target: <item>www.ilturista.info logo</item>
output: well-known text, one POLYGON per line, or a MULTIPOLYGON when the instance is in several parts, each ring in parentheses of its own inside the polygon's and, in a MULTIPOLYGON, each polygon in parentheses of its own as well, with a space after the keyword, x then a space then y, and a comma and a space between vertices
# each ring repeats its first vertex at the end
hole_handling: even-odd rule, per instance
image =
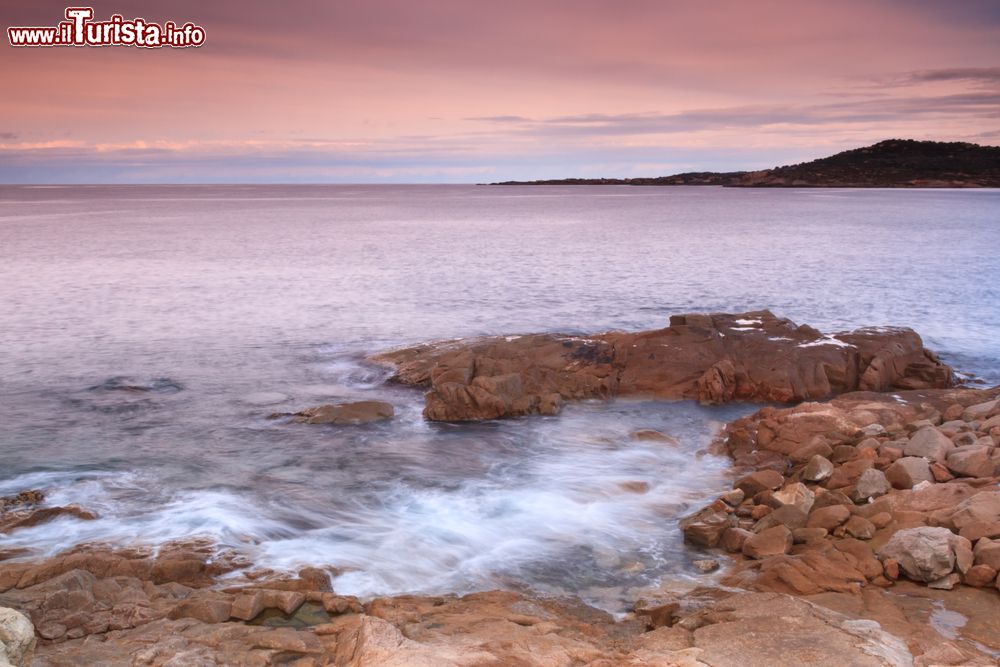
POLYGON ((180 48, 201 46, 205 42, 206 32, 204 28, 189 22, 182 25, 169 21, 161 25, 138 18, 127 20, 118 14, 112 15, 109 21, 92 21, 95 11, 90 7, 70 7, 65 10, 66 21, 61 21, 56 27, 9 27, 7 31, 10 44, 15 47, 98 46, 134 46, 144 48, 156 48, 169 47, 180 48))

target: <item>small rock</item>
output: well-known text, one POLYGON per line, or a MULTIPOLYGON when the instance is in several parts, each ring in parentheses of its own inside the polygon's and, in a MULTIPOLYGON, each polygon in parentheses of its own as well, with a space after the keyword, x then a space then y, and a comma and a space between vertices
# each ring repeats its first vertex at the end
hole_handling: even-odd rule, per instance
POLYGON ((680 441, 676 438, 653 429, 644 429, 640 430, 637 430, 631 433, 631 438, 640 441, 650 441, 661 442, 672 445, 678 445, 680 441))
POLYGON ((905 456, 923 457, 940 462, 944 462, 948 453, 954 448, 952 441, 938 428, 931 426, 926 426, 913 434, 904 448, 905 456))
POLYGON ((816 527, 804 527, 793 530, 793 541, 795 544, 814 543, 822 541, 828 534, 827 529, 816 527))
POLYGON ((745 498, 745 493, 740 489, 732 489, 721 496, 722 500, 732 507, 736 507, 740 505, 745 498))
POLYGON ((946 590, 950 590, 960 583, 961 579, 958 574, 953 573, 927 584, 928 588, 946 590))
POLYGON ((998 575, 998 571, 989 565, 982 564, 972 566, 965 574, 963 578, 963 582, 968 585, 976 587, 985 587, 991 585, 998 575))
POLYGON ((792 533, 784 525, 779 525, 757 534, 750 535, 744 543, 742 551, 745 556, 755 559, 760 559, 770 556, 786 554, 791 550, 793 543, 792 533))
POLYGON ((949 471, 958 476, 980 478, 995 476, 1000 466, 1000 453, 995 448, 973 444, 966 446, 960 446, 948 453, 945 464, 949 471))
POLYGON ((995 539, 1000 537, 1000 521, 985 521, 975 520, 967 523, 960 528, 959 535, 973 542, 985 538, 995 539))
POLYGON ((945 466, 938 462, 934 462, 929 465, 929 469, 933 477, 935 482, 942 483, 952 480, 954 477, 945 466))
POLYGON ((785 505, 769 513, 757 522, 752 531, 758 533, 762 532, 777 525, 783 525, 791 530, 804 527, 808 518, 807 514, 796 507, 792 505, 785 505))
POLYGON ((734 524, 735 518, 724 512, 720 512, 710 506, 680 520, 679 525, 684 535, 685 541, 695 545, 710 548, 717 545, 723 533, 734 524))
POLYGON ((851 460, 856 457, 857 451, 853 446, 844 444, 846 445, 839 445, 834 448, 830 458, 834 463, 841 464, 851 460))
POLYGON ((807 481, 817 482, 822 481, 830 477, 834 469, 833 464, 827 459, 818 455, 814 455, 809 461, 803 469, 801 478, 807 481))
POLYGON ((1000 399, 993 400, 973 405, 968 407, 963 411, 962 418, 965 421, 981 420, 992 416, 1000 410, 1000 399))
POLYGON ((851 499, 857 502, 883 495, 889 492, 892 488, 883 472, 874 468, 869 468, 862 473, 850 495, 851 499))
POLYGON ((778 489, 784 482, 784 478, 781 474, 773 470, 767 469, 754 472, 739 479, 734 486, 742 490, 748 497, 752 497, 761 491, 778 489))
POLYGON ((955 403, 946 408, 942 414, 942 420, 946 422, 960 419, 965 408, 960 404, 955 403))
POLYGON ((974 561, 976 565, 983 564, 988 565, 994 569, 1000 571, 1000 541, 995 541, 988 538, 982 538, 976 544, 974 550, 974 561))
POLYGON ((692 563, 696 569, 703 573, 708 573, 719 569, 720 564, 717 560, 711 559, 705 559, 701 560, 696 560, 692 563))
POLYGON ((234 618, 245 621, 250 621, 260 614, 266 608, 264 596, 259 590, 238 595, 234 600, 231 606, 230 615, 234 618))
POLYGON ((742 551, 743 545, 747 538, 753 535, 750 531, 736 527, 729 527, 723 534, 718 545, 730 553, 738 553, 742 551))
POLYGON ((222 623, 230 618, 232 605, 228 600, 214 597, 200 596, 182 600, 169 612, 168 617, 172 619, 193 618, 204 623, 222 623))
POLYGON ((804 515, 808 515, 815 501, 815 494, 807 487, 803 484, 798 482, 789 485, 773 493, 772 497, 783 506, 793 507, 801 511, 804 515))
POLYGON ((650 486, 647 482, 643 481, 636 480, 632 481, 619 482, 618 487, 624 491, 629 493, 642 494, 648 493, 650 486))
POLYGON ((875 531, 875 526, 868 520, 858 515, 854 515, 843 525, 844 529, 847 534, 858 539, 867 540, 873 538, 875 531))
POLYGON ((851 515, 851 511, 846 507, 842 505, 834 505, 821 508, 815 510, 809 515, 806 526, 812 528, 822 528, 828 530, 832 530, 848 520, 851 515))
POLYGON ((921 481, 935 481, 926 458, 907 456, 894 461, 885 471, 885 476, 894 489, 910 489, 921 481))

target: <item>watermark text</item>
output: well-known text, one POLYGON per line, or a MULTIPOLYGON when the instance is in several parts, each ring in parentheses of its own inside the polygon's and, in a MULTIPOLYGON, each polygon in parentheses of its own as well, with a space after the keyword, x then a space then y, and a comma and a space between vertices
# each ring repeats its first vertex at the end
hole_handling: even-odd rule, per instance
POLYGON ((106 21, 94 21, 94 10, 90 7, 68 7, 65 11, 65 20, 52 27, 8 27, 7 32, 10 45, 16 47, 40 47, 131 46, 146 48, 175 48, 198 47, 205 43, 206 32, 203 27, 190 22, 182 25, 170 20, 162 24, 147 21, 143 18, 125 19, 122 15, 114 14, 106 21))

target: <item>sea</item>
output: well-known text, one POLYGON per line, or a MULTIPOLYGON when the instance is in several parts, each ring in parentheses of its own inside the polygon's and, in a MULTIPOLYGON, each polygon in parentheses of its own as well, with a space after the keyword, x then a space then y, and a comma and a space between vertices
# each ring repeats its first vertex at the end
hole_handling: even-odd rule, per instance
POLYGON ((422 390, 385 383, 391 371, 366 360, 372 353, 430 340, 545 332, 583 333, 665 327, 672 313, 764 310, 832 332, 863 326, 910 326, 974 387, 1000 384, 1000 190, 762 189, 602 186, 0 186, 0 495, 41 488, 51 505, 77 504, 98 514, 91 522, 69 517, 0 535, 0 548, 25 548, 29 557, 50 555, 82 543, 158 546, 173 540, 207 539, 261 567, 292 571, 307 564, 332 568, 334 590, 366 598, 399 593, 444 594, 499 588, 576 597, 617 612, 645 591, 697 585, 705 579, 692 562, 706 555, 683 544, 676 520, 730 486, 735 470, 709 447, 725 423, 761 407, 624 399, 570 404, 561 415, 464 424, 429 423, 422 418, 422 390), (267 416, 322 404, 365 399, 388 400, 397 412, 390 422, 352 427, 294 425, 267 416), (638 429, 654 429, 677 438, 678 444, 632 438, 638 429))

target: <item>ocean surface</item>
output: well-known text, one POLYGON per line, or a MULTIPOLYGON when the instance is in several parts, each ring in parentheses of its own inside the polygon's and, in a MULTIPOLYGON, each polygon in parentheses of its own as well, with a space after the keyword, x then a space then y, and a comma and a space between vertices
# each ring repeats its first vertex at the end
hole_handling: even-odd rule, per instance
POLYGON ((364 362, 366 354, 430 339, 546 331, 577 332, 664 327, 672 312, 769 310, 830 332, 865 325, 907 325, 972 381, 1000 384, 1000 191, 756 190, 697 188, 420 186, 0 187, 0 495, 41 487, 52 504, 78 503, 100 514, 94 522, 67 518, 0 536, 0 544, 46 555, 85 541, 158 544, 173 539, 207 535, 264 566, 332 565, 342 569, 334 589, 356 595, 459 592, 498 587, 580 596, 613 611, 645 587, 683 585, 698 578, 690 562, 700 555, 682 544, 675 520, 730 484, 728 460, 704 452, 721 424, 755 407, 702 408, 692 403, 624 400, 570 405, 560 417, 459 425, 424 423, 421 391, 385 385, 386 370, 364 362), (328 402, 369 398, 392 401, 398 416, 388 424, 343 428, 282 424, 266 416, 328 402), (678 437, 680 445, 634 440, 629 433, 650 427, 678 437))

